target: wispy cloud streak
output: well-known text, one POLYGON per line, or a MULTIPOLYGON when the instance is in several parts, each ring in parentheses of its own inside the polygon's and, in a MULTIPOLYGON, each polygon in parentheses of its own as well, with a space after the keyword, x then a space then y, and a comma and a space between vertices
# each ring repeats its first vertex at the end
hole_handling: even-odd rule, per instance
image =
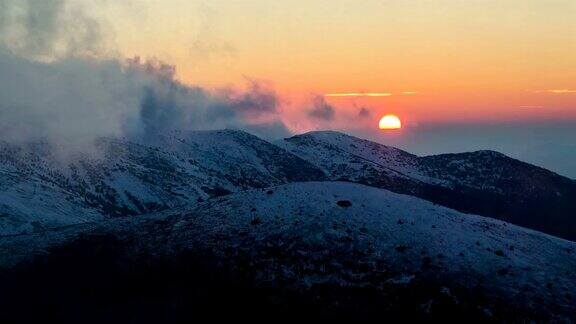
MULTIPOLYGON (((394 93, 388 92, 348 92, 344 93, 328 93, 323 96, 327 97, 389 97, 394 95, 394 93)), ((405 95, 414 95, 418 93, 419 92, 413 91, 403 91, 398 94, 405 95)))
POLYGON ((326 97, 388 97, 393 95, 392 93, 382 92, 372 92, 366 93, 359 92, 355 93, 330 93, 323 95, 326 97))
POLYGON ((560 94, 576 94, 576 90, 570 89, 550 89, 546 90, 536 91, 538 93, 543 93, 560 94))

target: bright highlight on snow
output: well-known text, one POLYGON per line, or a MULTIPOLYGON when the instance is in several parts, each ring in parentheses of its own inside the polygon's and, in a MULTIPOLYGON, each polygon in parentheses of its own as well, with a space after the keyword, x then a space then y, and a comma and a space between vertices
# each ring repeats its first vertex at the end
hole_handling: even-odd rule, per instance
POLYGON ((399 129, 403 126, 400 119, 395 115, 386 115, 380 119, 379 124, 379 128, 384 130, 399 129))

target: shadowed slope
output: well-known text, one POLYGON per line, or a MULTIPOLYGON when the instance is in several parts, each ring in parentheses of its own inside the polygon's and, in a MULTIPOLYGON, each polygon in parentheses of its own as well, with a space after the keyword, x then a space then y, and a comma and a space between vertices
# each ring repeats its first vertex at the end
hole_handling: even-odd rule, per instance
POLYGON ((416 196, 464 212, 475 213, 500 219, 562 237, 576 240, 576 181, 558 175, 546 170, 508 157, 497 152, 487 151, 420 157, 410 154, 401 150, 336 132, 313 132, 288 138, 277 142, 278 145, 312 163, 329 175, 330 179, 356 182, 416 196))
POLYGON ((126 321, 193 320, 204 314, 218 319, 229 314, 237 318, 266 319, 270 316, 366 319, 391 318, 440 320, 471 318, 482 320, 573 320, 576 311, 573 300, 576 289, 576 247, 574 243, 484 217, 463 214, 416 198, 356 184, 354 183, 298 183, 234 194, 210 200, 191 210, 183 208, 140 219, 129 218, 49 232, 43 235, 27 235, 0 239, 0 255, 2 294, 0 316, 32 316, 46 313, 52 318, 126 321))

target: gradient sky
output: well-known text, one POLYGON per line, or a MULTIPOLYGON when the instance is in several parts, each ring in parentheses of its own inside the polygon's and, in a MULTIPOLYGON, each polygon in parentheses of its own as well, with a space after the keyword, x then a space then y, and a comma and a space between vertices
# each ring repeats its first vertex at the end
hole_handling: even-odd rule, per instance
MULTIPOLYGON (((139 56, 144 59, 154 58, 175 66, 177 79, 186 84, 216 89, 224 87, 244 87, 255 81, 275 91, 281 98, 280 119, 294 133, 318 129, 336 129, 400 147, 419 154, 494 149, 576 178, 576 0, 301 0, 281 1, 259 0, 144 0, 104 1, 62 0, 70 9, 69 16, 59 28, 76 28, 75 17, 86 15, 96 19, 102 51, 121 59, 139 56), (378 129, 378 119, 384 114, 396 114, 402 118, 404 129, 396 132, 383 132, 378 129), (364 93, 380 94, 376 96, 341 95, 364 93), (310 107, 321 109, 311 115, 310 107)), ((5 0, 8 9, 19 0, 5 0)))
POLYGON ((379 112, 394 112, 414 121, 553 119, 576 118, 576 1, 570 0, 363 0, 313 0, 274 1, 260 0, 241 1, 227 0, 195 1, 184 0, 154 1, 133 1, 123 5, 110 4, 100 13, 112 25, 115 44, 124 55, 154 56, 176 65, 178 76, 183 82, 206 85, 242 84, 245 77, 268 80, 292 101, 304 100, 312 93, 387 92, 394 96, 368 99, 330 98, 330 102, 340 106, 367 105, 379 112), (418 92, 403 96, 402 92, 418 92))

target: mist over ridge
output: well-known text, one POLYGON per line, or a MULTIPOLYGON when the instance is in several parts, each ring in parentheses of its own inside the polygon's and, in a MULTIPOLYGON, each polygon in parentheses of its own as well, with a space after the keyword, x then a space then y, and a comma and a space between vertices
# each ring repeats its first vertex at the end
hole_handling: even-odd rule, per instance
POLYGON ((281 137, 290 134, 279 118, 280 99, 274 90, 266 84, 247 78, 245 90, 224 87, 216 90, 182 84, 175 77, 176 67, 156 59, 125 58, 106 48, 102 31, 107 29, 98 20, 90 16, 81 3, 59 0, 17 2, 2 0, 0 6, 0 32, 0 139, 14 143, 45 141, 78 150, 90 145, 99 137, 124 137, 132 139, 141 139, 174 130, 192 130, 234 128, 244 129, 265 137, 281 137))

